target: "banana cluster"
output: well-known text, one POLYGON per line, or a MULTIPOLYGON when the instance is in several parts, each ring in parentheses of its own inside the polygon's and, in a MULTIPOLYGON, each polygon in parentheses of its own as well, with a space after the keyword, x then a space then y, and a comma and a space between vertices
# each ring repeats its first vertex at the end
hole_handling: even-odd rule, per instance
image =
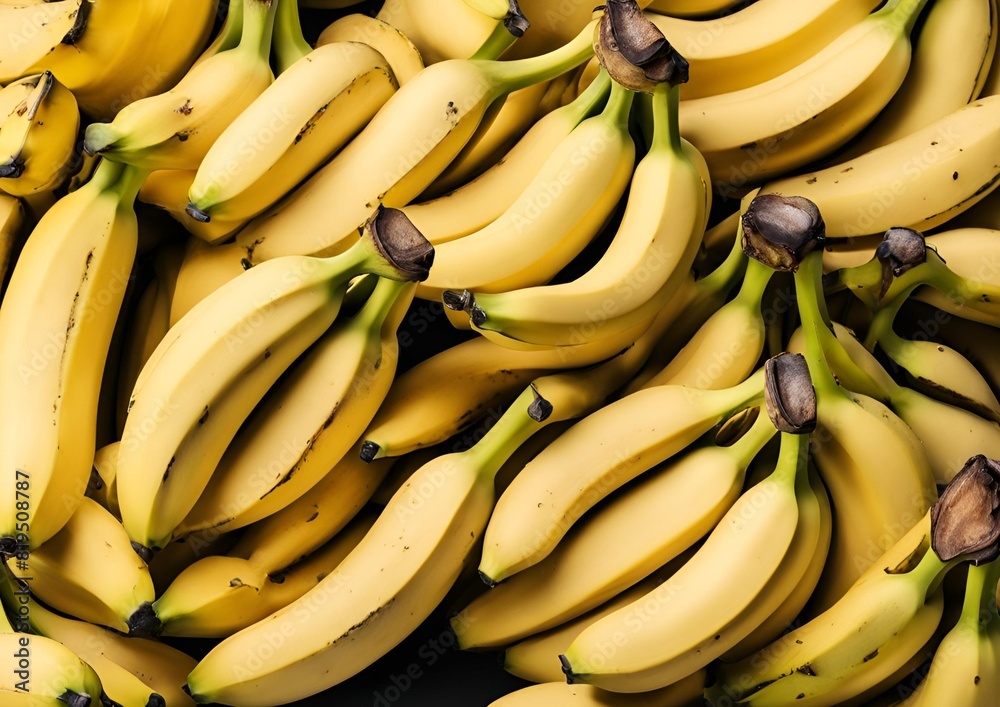
POLYGON ((407 639, 433 625, 455 650, 491 652, 524 689, 440 698, 484 707, 994 705, 1000 692, 1000 68, 997 0, 608 0, 599 7, 562 0, 0 0, 0 704, 273 707, 315 697, 343 703, 344 682, 394 663, 407 639), (197 658, 184 652, 194 638, 209 642, 197 658))

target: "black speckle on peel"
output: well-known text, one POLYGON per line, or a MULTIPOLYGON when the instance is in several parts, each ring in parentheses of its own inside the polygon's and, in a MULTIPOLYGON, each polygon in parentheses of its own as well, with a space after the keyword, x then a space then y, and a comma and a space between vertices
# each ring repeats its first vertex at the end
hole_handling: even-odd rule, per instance
POLYGON ((957 180, 959 175, 960 174, 956 171, 955 171, 952 176, 953 180, 957 180))

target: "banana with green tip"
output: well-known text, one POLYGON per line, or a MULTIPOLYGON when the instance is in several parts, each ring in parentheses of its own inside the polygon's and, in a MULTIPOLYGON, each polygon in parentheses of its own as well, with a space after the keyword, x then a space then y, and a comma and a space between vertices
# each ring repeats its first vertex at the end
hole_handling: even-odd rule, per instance
POLYGON ((228 638, 213 649, 188 676, 188 688, 197 701, 220 701, 235 705, 275 705, 303 698, 347 679, 380 658, 413 631, 443 599, 461 573, 494 507, 494 474, 519 444, 545 425, 580 414, 580 408, 600 404, 593 394, 583 388, 584 379, 557 375, 535 380, 479 442, 466 451, 440 456, 423 465, 393 497, 367 535, 349 556, 306 595, 260 622, 228 638), (247 650, 254 654, 274 629, 292 639, 268 650, 272 658, 246 665, 247 650))
MULTIPOLYGON (((358 227, 378 204, 397 208, 412 201, 446 168, 471 137, 491 104, 509 92, 549 79, 585 61, 592 53, 590 25, 573 41, 549 54, 517 61, 496 61, 484 58, 450 60, 427 67, 391 97, 363 131, 321 169, 271 209, 256 217, 238 234, 235 245, 227 246, 236 262, 244 258, 252 264, 283 255, 325 255, 340 252, 355 240, 358 227), (328 209, 331 203, 339 205, 333 213, 328 209)), ((479 56, 492 56, 511 36, 503 30, 484 47, 479 56)))
POLYGON ((176 86, 161 94, 140 99, 122 108, 110 123, 93 123, 85 130, 84 149, 91 154, 101 154, 111 160, 125 162, 148 170, 177 169, 193 170, 197 168, 214 142, 231 122, 271 84, 274 78, 268 62, 274 16, 280 0, 244 0, 243 30, 239 45, 231 50, 221 52, 204 61, 185 75, 176 86))
POLYGON ((544 285, 585 249, 611 217, 632 176, 635 158, 635 146, 628 127, 633 93, 615 83, 607 105, 601 114, 583 121, 562 141, 506 211, 487 226, 475 232, 435 247, 435 267, 417 290, 421 298, 437 302, 446 291, 469 290, 477 293, 506 292, 522 288, 544 285))
POLYGON ((612 501, 591 512, 561 540, 546 559, 507 579, 473 601, 452 620, 461 648, 496 648, 559 625, 598 606, 674 559, 715 528, 743 491, 746 468, 762 447, 777 433, 766 415, 761 415, 750 430, 737 442, 727 448, 710 443, 657 466, 629 485, 612 501))
POLYGON ((896 94, 884 109, 861 134, 836 156, 837 162, 844 162, 915 132, 976 100, 980 95, 996 50, 998 27, 996 0, 936 0, 930 6, 916 38, 910 69, 896 94))
POLYGON ((8 112, 0 105, 0 190, 14 196, 29 196, 54 190, 64 184, 70 175, 79 165, 77 143, 80 121, 78 106, 72 93, 48 71, 21 80, 0 90, 0 104, 6 103, 3 94, 10 92, 19 97, 28 88, 28 94, 8 112))
POLYGON ((173 327, 146 362, 133 392, 118 459, 117 486, 123 522, 138 550, 162 548, 194 505, 243 421, 288 367, 332 325, 352 278, 366 272, 397 280, 417 280, 426 276, 434 250, 399 212, 382 208, 372 216, 354 247, 333 258, 286 257, 264 266, 253 267, 199 303, 173 327))
POLYGON ((695 80, 681 87, 681 99, 685 100, 731 92, 767 81, 801 64, 866 17, 879 3, 875 0, 822 0, 805 3, 794 0, 758 0, 752 4, 718 18, 694 20, 670 13, 656 14, 657 2, 651 3, 647 16, 690 63, 690 71, 695 80))
MULTIPOLYGON (((207 150, 188 191, 188 204, 181 206, 193 220, 200 222, 222 221, 227 225, 212 230, 212 244, 224 240, 253 217, 267 209, 322 165, 366 125, 396 90, 397 84, 384 58, 375 50, 363 44, 345 42, 323 45, 288 67, 258 96, 228 124, 207 150)), ((179 206, 172 204, 171 212, 179 206)))
POLYGON ((1000 562, 994 561, 986 564, 969 567, 962 612, 957 623, 945 636, 937 647, 927 675, 912 695, 900 703, 900 707, 918 707, 953 703, 973 707, 988 707, 1000 686, 997 660, 1000 653, 1000 615, 997 610, 997 584, 1000 577, 1000 562))
POLYGON ((176 530, 177 536, 211 527, 222 533, 248 525, 288 506, 314 486, 347 455, 355 456, 356 442, 386 397, 394 378, 399 354, 397 331, 413 298, 414 284, 382 279, 359 313, 333 325, 304 353, 253 409, 220 459, 203 491, 176 530))
POLYGON ((463 59, 475 53, 512 11, 513 27, 519 37, 528 27, 516 3, 505 0, 386 0, 375 17, 398 30, 417 47, 424 62, 428 65, 451 59, 463 59))
POLYGON ((132 204, 144 173, 105 161, 85 186, 59 200, 45 215, 28 238, 13 271, 0 310, 0 390, 4 399, 13 403, 0 409, 0 473, 4 480, 0 496, 0 535, 14 536, 19 530, 32 549, 54 535, 70 517, 86 491, 95 450, 99 392, 107 354, 137 249, 137 224, 132 204), (18 490, 30 492, 27 527, 18 522, 18 490))
POLYGON ((65 614, 126 633, 145 634, 156 633, 156 625, 148 623, 149 606, 155 598, 153 584, 145 564, 135 553, 119 521, 95 501, 85 497, 64 527, 41 547, 22 557, 19 552, 16 561, 8 560, 7 565, 15 577, 28 582, 34 595, 52 607, 65 614))
POLYGON ((152 608, 162 623, 164 635, 187 637, 227 637, 262 620, 303 596, 336 568, 361 541, 377 519, 377 512, 363 512, 325 544, 289 565, 275 567, 268 572, 250 560, 235 556, 210 556, 196 562, 182 572, 157 599, 152 608))

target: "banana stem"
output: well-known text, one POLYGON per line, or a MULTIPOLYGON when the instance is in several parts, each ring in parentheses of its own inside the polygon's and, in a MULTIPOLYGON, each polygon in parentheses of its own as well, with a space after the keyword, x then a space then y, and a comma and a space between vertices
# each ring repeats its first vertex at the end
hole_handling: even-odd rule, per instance
POLYGON ((650 147, 650 152, 659 151, 669 151, 675 154, 681 154, 681 142, 678 117, 679 107, 679 85, 675 86, 665 83, 657 84, 651 98, 653 115, 653 135, 650 147))
POLYGON ((148 177, 151 171, 147 169, 141 168, 126 164, 124 169, 121 173, 116 185, 116 190, 119 195, 122 207, 132 209, 138 193, 148 177))
POLYGON ((480 441, 463 453, 472 460, 481 473, 493 477, 513 453, 536 432, 548 424, 549 417, 540 421, 532 417, 531 411, 538 407, 540 398, 533 386, 529 385, 486 433, 480 441))
POLYGON ((932 593, 940 584, 947 572, 962 561, 960 557, 946 562, 941 560, 931 547, 926 552, 917 565, 909 572, 902 575, 912 580, 918 586, 923 588, 926 594, 932 593))
POLYGON ((809 448, 810 434, 796 434, 781 432, 779 456, 774 470, 770 476, 774 481, 794 485, 796 478, 807 469, 809 454, 809 448))
POLYGON ((870 351, 874 351, 876 344, 881 344, 883 349, 892 356, 892 350, 898 350, 899 338, 893 330, 894 322, 899 310, 912 289, 901 296, 894 299, 876 311, 867 332, 864 343, 865 348, 870 351))
POLYGON ((741 242, 742 227, 740 226, 735 242, 726 258, 716 269, 696 282, 696 287, 698 291, 698 297, 709 296, 728 293, 734 287, 740 276, 746 272, 750 259, 744 253, 741 242))
POLYGON ((743 282, 735 298, 748 307, 755 306, 759 309, 765 291, 775 271, 756 260, 747 258, 747 264, 743 282))
POLYGON ((598 75, 586 89, 573 101, 563 108, 575 117, 577 123, 596 113, 599 106, 607 101, 612 84, 610 77, 602 67, 598 75))
POLYGON ((495 60, 503 54, 519 38, 510 32, 504 22, 498 22, 496 26, 484 42, 469 59, 472 60, 495 60))
POLYGON ((389 317, 390 313, 396 309, 400 299, 411 299, 416 289, 416 284, 411 282, 398 281, 383 277, 379 279, 372 293, 354 319, 360 327, 369 330, 380 328, 389 317))
POLYGON ((890 28, 897 28, 905 34, 909 35, 928 0, 889 0, 882 8, 871 16, 876 17, 882 17, 890 28))
POLYGON ((635 94, 631 91, 614 82, 611 87, 611 94, 609 99, 602 114, 605 119, 617 126, 623 127, 627 126, 632 105, 635 94))
MULTIPOLYGON (((242 31, 240 43, 237 49, 255 55, 265 61, 269 60, 275 17, 282 0, 243 0, 244 6, 244 13, 242 31)), ((293 2, 296 0, 283 0, 287 2, 293 2)))
POLYGON ((572 40, 563 46, 548 53, 534 57, 509 61, 484 61, 484 72, 498 93, 507 93, 554 78, 578 66, 593 56, 593 43, 592 39, 597 20, 593 20, 572 40))
POLYGON ((764 410, 760 410, 757 419, 745 434, 727 448, 742 469, 747 469, 753 460, 778 432, 764 410))
POLYGON ((310 53, 312 48, 305 39, 302 31, 297 0, 278 0, 279 4, 275 20, 273 48, 279 75, 287 70, 290 66, 310 53))
POLYGON ((1000 559, 977 566, 969 565, 963 607, 958 623, 970 630, 980 630, 980 624, 986 625, 1000 618, 997 605, 997 589, 1000 578, 1000 559))

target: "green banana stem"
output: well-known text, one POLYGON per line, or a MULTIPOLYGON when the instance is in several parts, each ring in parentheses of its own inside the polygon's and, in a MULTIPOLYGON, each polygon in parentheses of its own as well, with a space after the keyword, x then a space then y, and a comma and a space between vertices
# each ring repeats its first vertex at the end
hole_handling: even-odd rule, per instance
POLYGON ((761 410, 752 426, 735 442, 727 448, 742 469, 747 469, 753 460, 778 432, 765 412, 761 410))
POLYGON ((756 260, 747 258, 747 264, 743 282, 735 298, 748 307, 756 306, 759 310, 766 289, 775 271, 756 260))
POLYGON ((751 260, 744 253, 741 242, 741 227, 729 253, 723 262, 717 266, 715 270, 697 281, 695 285, 698 291, 697 298, 723 296, 727 295, 745 273, 751 260))
POLYGON ((616 83, 611 85, 611 93, 602 115, 607 120, 614 125, 621 127, 627 127, 632 104, 635 94, 631 91, 623 87, 616 83))
POLYGON ((891 355, 891 350, 897 350, 901 340, 895 333, 893 329, 894 322, 899 310, 912 289, 901 296, 897 297, 880 308, 875 312, 863 343, 866 349, 873 352, 877 344, 881 344, 884 349, 891 355))
POLYGON ((589 22, 576 37, 561 47, 545 54, 529 58, 507 61, 481 61, 482 68, 488 80, 492 83, 491 90, 498 95, 510 92, 552 79, 578 66, 591 58, 594 52, 592 39, 596 20, 589 22))
POLYGON ((679 111, 679 85, 673 86, 667 83, 662 83, 657 85, 651 97, 653 117, 653 134, 649 152, 661 151, 682 154, 678 115, 679 111))
POLYGON ((274 36, 272 46, 279 75, 287 70, 290 66, 310 53, 312 48, 304 37, 299 16, 299 9, 297 0, 278 0, 279 4, 274 26, 274 36))
POLYGON ((273 30, 277 12, 281 4, 281 0, 243 0, 244 6, 244 13, 241 37, 237 50, 247 52, 267 61, 270 55, 273 30))
POLYGON ((602 70, 594 80, 578 97, 561 109, 571 113, 577 119, 577 123, 599 112, 599 108, 608 100, 612 83, 606 71, 602 70))
POLYGON ((227 15, 219 35, 213 44, 216 53, 232 49, 239 45, 243 30, 244 4, 241 0, 231 0, 228 7, 227 15))
POLYGON ((417 283, 392 280, 384 277, 379 279, 371 295, 354 319, 361 327, 370 330, 380 328, 394 310, 398 310, 401 300, 405 300, 407 307, 415 292, 417 283))
POLYGON ((532 417, 531 411, 537 407, 539 398, 533 386, 529 385, 487 432, 480 441, 463 453, 467 458, 471 459, 480 472, 492 478, 515 451, 535 433, 547 425, 549 417, 540 421, 532 417))
POLYGON ((946 562, 940 559, 933 549, 928 548, 925 554, 914 568, 902 575, 911 580, 918 586, 924 589, 927 595, 931 594, 940 584, 947 572, 962 561, 960 557, 946 562))
POLYGON ((499 22, 484 42, 469 59, 472 60, 496 60, 511 46, 515 43, 518 37, 511 33, 503 22, 499 22))
POLYGON ((809 455, 810 434, 797 434, 782 432, 780 440, 779 456, 774 470, 770 476, 776 482, 793 485, 798 477, 806 472, 809 455))
POLYGON ((958 625, 970 630, 979 630, 981 625, 987 625, 1000 619, 996 598, 998 585, 1000 581, 1000 559, 980 565, 969 565, 963 606, 958 625))
POLYGON ((890 28, 899 30, 904 34, 909 35, 928 0, 888 0, 884 6, 874 13, 872 17, 884 18, 885 24, 890 28))

